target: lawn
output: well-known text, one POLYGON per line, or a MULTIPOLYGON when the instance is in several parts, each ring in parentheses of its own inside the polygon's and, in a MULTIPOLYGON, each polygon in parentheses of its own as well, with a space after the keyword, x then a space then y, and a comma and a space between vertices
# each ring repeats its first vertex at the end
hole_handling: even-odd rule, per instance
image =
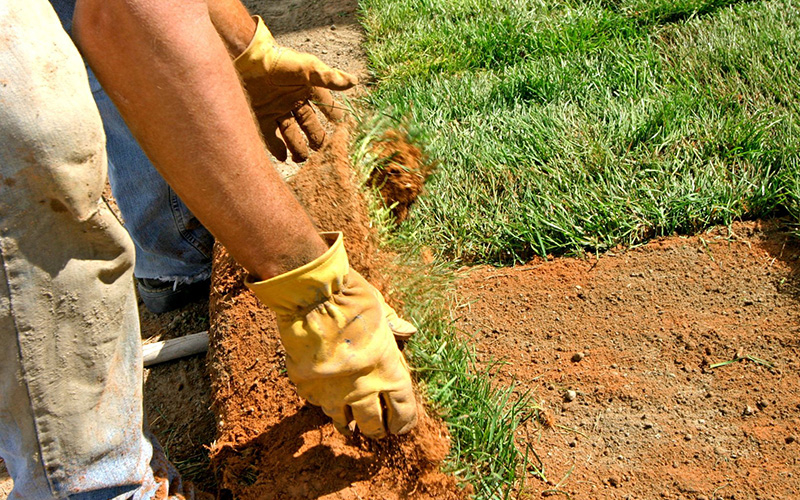
POLYGON ((408 222, 399 229, 401 239, 428 245, 448 258, 470 263, 508 264, 540 256, 602 251, 620 244, 633 245, 659 235, 694 232, 710 226, 797 210, 800 73, 800 2, 789 0, 761 2, 702 1, 616 1, 362 0, 363 19, 368 35, 367 50, 376 85, 368 98, 372 107, 408 123, 413 133, 424 138, 438 169, 408 222))

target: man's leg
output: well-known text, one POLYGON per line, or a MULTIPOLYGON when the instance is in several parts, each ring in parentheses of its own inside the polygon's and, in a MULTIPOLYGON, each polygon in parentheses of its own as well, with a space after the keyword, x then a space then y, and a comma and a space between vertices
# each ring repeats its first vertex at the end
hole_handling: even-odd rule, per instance
POLYGON ((46 0, 31 0, 24 2, 0 2, 0 156, 0 418, 0 455, 4 458, 15 485, 9 499, 72 498, 77 499, 150 498, 157 487, 150 468, 152 448, 142 429, 142 370, 137 311, 132 286, 133 249, 129 238, 101 199, 106 164, 102 126, 91 97, 81 59, 46 0))
MULTIPOLYGON (((146 306, 154 312, 162 312, 179 307, 190 301, 207 295, 211 268, 211 256, 214 239, 167 184, 151 163, 131 134, 116 108, 89 69, 89 83, 101 116, 106 134, 109 163, 108 173, 112 191, 128 232, 134 241, 136 256, 134 273, 138 280, 140 293, 146 306)), ((76 0, 51 0, 65 30, 70 31, 76 0)))

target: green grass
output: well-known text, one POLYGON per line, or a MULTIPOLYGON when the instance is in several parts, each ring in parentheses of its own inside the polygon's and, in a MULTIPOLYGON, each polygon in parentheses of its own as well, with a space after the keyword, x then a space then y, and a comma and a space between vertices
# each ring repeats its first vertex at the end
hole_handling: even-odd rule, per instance
POLYGON ((513 487, 518 487, 525 478, 521 465, 529 458, 514 445, 515 430, 537 410, 528 394, 517 394, 515 387, 498 387, 492 384, 491 373, 495 367, 491 363, 481 366, 476 362, 474 350, 456 335, 453 325, 448 321, 450 300, 444 295, 454 275, 448 267, 421 267, 406 261, 404 268, 416 270, 395 283, 407 299, 404 313, 414 319, 420 330, 413 342, 408 345, 407 353, 427 400, 446 422, 451 435, 451 447, 446 469, 462 480, 473 484, 476 498, 495 499, 509 498, 513 487))
POLYGON ((367 51, 378 84, 368 98, 371 107, 407 120, 429 138, 428 152, 440 165, 408 221, 398 229, 401 240, 430 246, 448 258, 471 262, 508 263, 542 255, 604 250, 619 244, 635 244, 658 235, 694 232, 715 224, 797 210, 800 72, 800 2, 794 0, 743 3, 715 0, 541 1, 509 0, 362 0, 363 20, 368 33, 367 51))

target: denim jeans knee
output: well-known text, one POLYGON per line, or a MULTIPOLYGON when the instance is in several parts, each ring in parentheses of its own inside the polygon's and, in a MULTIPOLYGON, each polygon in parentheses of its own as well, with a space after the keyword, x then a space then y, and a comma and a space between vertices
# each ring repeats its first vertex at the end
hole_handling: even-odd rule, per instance
POLYGON ((101 200, 106 177, 106 158, 102 124, 89 89, 88 80, 80 55, 60 25, 52 8, 45 0, 29 0, 25 2, 0 2, 0 22, 4 31, 0 41, 0 66, 4 84, 0 86, 0 221, 0 450, 15 485, 9 500, 150 498, 157 486, 150 468, 152 445, 143 432, 141 344, 135 295, 132 286, 133 247, 128 236, 101 200))

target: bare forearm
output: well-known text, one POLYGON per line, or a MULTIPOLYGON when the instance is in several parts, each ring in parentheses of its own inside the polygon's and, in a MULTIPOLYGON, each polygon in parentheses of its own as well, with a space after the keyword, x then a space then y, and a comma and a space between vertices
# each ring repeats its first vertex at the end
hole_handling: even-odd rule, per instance
POLYGON ((311 260, 327 249, 304 211, 271 165, 230 58, 209 17, 208 5, 201 1, 174 2, 159 0, 78 0, 74 22, 74 32, 80 48, 103 86, 114 101, 137 139, 156 167, 196 215, 244 267, 261 279, 279 274, 311 260))
POLYGON ((240 0, 208 0, 208 9, 212 22, 231 55, 235 58, 246 49, 253 37, 256 27, 256 23, 240 0))

